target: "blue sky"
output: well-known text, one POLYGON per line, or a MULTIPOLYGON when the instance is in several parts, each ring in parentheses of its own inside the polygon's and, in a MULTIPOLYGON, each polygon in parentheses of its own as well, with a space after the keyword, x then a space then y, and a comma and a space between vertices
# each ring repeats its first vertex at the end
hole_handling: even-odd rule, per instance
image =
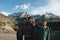
MULTIPOLYGON (((18 5, 29 4, 33 7, 35 7, 44 6, 48 4, 47 1, 48 0, 0 0, 0 8, 1 6, 0 11, 2 11, 13 12, 15 10, 12 8, 16 8, 14 7, 18 5), (13 10, 12 11, 12 9, 13 9, 13 10)), ((22 11, 20 10, 24 11, 21 9, 15 11, 22 11)))
MULTIPOLYGON (((60 5, 60 3, 57 3, 57 0, 51 1, 51 0, 0 0, 0 12, 3 12, 4 14, 8 15, 9 13, 13 13, 13 12, 29 11, 32 12, 34 14, 34 13, 37 14, 38 13, 39 14, 39 13, 43 13, 43 12, 39 12, 39 11, 45 10, 46 11, 46 9, 49 9, 49 6, 51 6, 51 5, 53 6, 54 5, 55 6, 54 3, 56 3, 59 4, 57 6, 60 5), (51 4, 51 3, 53 3, 51 4), (41 10, 41 9, 43 9, 41 10), (53 4, 53 5, 52 4, 53 4), (36 11, 37 11, 37 12, 36 11), (36 12, 36 13, 35 12, 36 12)), ((58 0, 58 2, 60 2, 60 1, 58 0)), ((55 8, 54 7, 52 9, 55 8)), ((49 10, 50 13, 50 10, 49 10)))

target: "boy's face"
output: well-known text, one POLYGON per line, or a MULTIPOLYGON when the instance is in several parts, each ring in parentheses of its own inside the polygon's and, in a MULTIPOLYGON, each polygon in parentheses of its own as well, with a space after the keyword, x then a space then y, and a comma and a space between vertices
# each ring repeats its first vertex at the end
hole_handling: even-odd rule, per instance
POLYGON ((35 21, 36 25, 39 24, 39 21, 35 21))
POLYGON ((27 21, 28 20, 23 20, 23 23, 26 23, 27 21))
POLYGON ((32 22, 34 20, 30 18, 29 21, 32 22))
POLYGON ((48 21, 43 21, 43 25, 46 26, 47 22, 48 21))

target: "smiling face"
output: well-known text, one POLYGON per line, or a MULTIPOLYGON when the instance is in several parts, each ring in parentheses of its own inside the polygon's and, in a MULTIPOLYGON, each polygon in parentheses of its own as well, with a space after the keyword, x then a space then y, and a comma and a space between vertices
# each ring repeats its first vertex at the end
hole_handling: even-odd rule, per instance
POLYGON ((28 20, 28 22, 32 23, 33 22, 33 18, 31 17, 29 17, 28 20))
POLYGON ((24 25, 27 21, 28 20, 23 20, 24 25))
POLYGON ((46 26, 47 25, 47 21, 45 20, 42 22, 43 26, 46 26))
POLYGON ((39 23, 39 20, 37 20, 39 19, 35 20, 36 25, 40 24, 39 23))
POLYGON ((29 21, 32 22, 34 20, 30 18, 29 21))
POLYGON ((25 18, 23 18, 22 23, 25 24, 27 23, 27 19, 25 18))

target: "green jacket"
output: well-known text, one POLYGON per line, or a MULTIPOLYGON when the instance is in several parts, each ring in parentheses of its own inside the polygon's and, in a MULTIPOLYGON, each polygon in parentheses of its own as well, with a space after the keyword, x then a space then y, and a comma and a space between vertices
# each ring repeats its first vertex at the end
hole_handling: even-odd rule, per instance
POLYGON ((44 33, 43 40, 50 40, 50 31, 49 27, 45 28, 44 29, 44 33))

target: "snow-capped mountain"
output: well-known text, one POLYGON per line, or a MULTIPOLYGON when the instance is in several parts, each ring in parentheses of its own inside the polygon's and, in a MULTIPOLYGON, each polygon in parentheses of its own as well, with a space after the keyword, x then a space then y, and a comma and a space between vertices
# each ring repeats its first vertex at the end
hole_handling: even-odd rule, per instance
POLYGON ((25 17, 29 17, 30 15, 26 12, 17 12, 19 13, 15 13, 8 15, 11 17, 15 18, 19 17, 20 18, 25 17))
POLYGON ((31 16, 36 19, 40 18, 40 15, 31 15, 30 13, 24 12, 20 12, 18 13, 14 13, 8 16, 15 18, 19 18, 26 17, 26 18, 30 16, 31 16))
POLYGON ((40 19, 47 18, 60 18, 60 16, 58 16, 52 13, 46 13, 42 15, 37 15, 39 14, 35 15, 30 15, 29 13, 25 12, 21 12, 17 13, 14 13, 10 15, 9 16, 17 18, 26 17, 32 16, 33 18, 37 19, 42 18, 40 19))
POLYGON ((41 18, 60 18, 60 16, 58 16, 52 13, 46 13, 42 15, 41 18))
POLYGON ((3 11, 0 12, 4 15, 7 16, 10 14, 11 14, 11 13, 3 11))

